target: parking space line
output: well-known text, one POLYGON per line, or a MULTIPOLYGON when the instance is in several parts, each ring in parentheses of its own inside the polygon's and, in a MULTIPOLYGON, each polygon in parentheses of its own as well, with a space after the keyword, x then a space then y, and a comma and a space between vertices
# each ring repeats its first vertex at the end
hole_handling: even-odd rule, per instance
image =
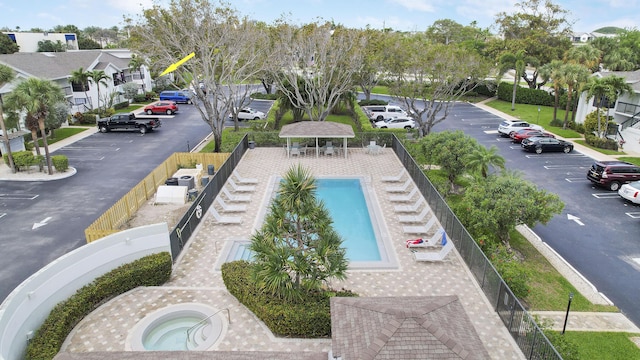
MULTIPOLYGON (((552 154, 546 153, 548 154, 542 153, 544 154, 527 154, 526 157, 529 158, 556 158, 558 154, 552 154)), ((587 157, 587 156, 583 154, 574 153, 570 153, 568 154, 563 154, 562 156, 563 158, 570 157, 583 157, 581 158, 587 157)))
POLYGON ((614 193, 595 193, 591 195, 595 197, 595 198, 602 199, 607 199, 620 198, 620 197, 617 192, 612 192, 614 193))
POLYGON ((12 194, 0 194, 0 200, 33 200, 40 196, 37 194, 20 194, 16 195, 12 194))
POLYGON ((0 215, 0 219, 7 215, 7 213, 1 213, 0 215))
POLYGON ((625 214, 632 218, 636 219, 640 218, 640 212, 628 212, 625 214))
POLYGON ((67 146, 62 149, 67 150, 72 150, 87 151, 94 150, 105 151, 103 150, 112 151, 117 151, 121 148, 117 148, 113 149, 112 147, 81 147, 71 146, 67 146))
POLYGON ((575 168, 582 169, 586 169, 590 167, 591 166, 586 165, 574 164, 576 165, 571 164, 567 164, 565 165, 547 165, 543 166, 544 168, 549 170, 562 169, 575 168))
POLYGON ((71 160, 82 161, 101 161, 105 159, 105 156, 94 158, 93 159, 85 157, 81 157, 67 156, 67 159, 71 160))
POLYGON ((591 181, 583 177, 578 177, 580 178, 565 178, 566 181, 572 183, 586 182, 590 182, 591 181))
POLYGON ((484 133, 487 134, 498 134, 498 130, 485 130, 484 133))

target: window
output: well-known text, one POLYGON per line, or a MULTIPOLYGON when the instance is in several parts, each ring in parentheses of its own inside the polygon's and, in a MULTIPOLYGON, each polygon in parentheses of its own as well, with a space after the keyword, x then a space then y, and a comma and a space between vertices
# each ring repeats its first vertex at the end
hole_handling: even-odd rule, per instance
POLYGON ((72 82, 72 88, 74 92, 81 92, 88 91, 89 87, 88 82, 84 84, 81 84, 76 82, 72 82))

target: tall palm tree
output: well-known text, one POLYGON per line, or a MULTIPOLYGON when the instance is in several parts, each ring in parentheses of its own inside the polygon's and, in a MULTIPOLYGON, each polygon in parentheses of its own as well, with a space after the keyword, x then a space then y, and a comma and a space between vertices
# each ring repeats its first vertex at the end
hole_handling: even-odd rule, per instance
POLYGON ((71 83, 80 84, 85 94, 85 97, 88 101, 91 108, 93 110, 92 100, 87 93, 88 90, 89 72, 85 71, 81 66, 79 69, 72 71, 69 80, 71 83))
POLYGON ((138 71, 140 76, 140 78, 142 81, 142 89, 144 93, 145 91, 144 82, 143 77, 142 66, 146 65, 146 61, 143 57, 132 54, 131 60, 130 61, 128 65, 130 70, 133 71, 138 71))
POLYGON ((621 77, 613 75, 604 78, 596 77, 591 77, 585 86, 583 90, 587 92, 587 98, 595 97, 596 101, 598 129, 598 136, 603 138, 604 134, 601 124, 600 109, 606 100, 611 103, 615 103, 618 97, 623 93, 632 91, 632 87, 621 77))
POLYGON ((505 159, 498 154, 498 149, 494 144, 489 148, 479 144, 468 156, 467 166, 472 169, 479 172, 482 178, 488 178, 489 167, 495 167, 505 170, 505 159))
POLYGON ((577 64, 573 64, 569 63, 562 66, 562 68, 560 69, 562 80, 567 87, 567 101, 565 110, 565 114, 563 124, 563 129, 566 129, 568 122, 568 117, 572 102, 572 98, 574 90, 582 83, 587 79, 590 73, 589 69, 583 65, 577 64))
POLYGON ((88 71, 87 73, 89 80, 95 84, 96 84, 97 88, 98 102, 98 109, 100 109, 100 85, 104 85, 106 88, 107 84, 107 80, 112 78, 110 78, 103 70, 95 70, 91 71, 88 71))
POLYGON ((516 110, 515 109, 515 101, 517 89, 519 81, 519 77, 523 75, 525 71, 525 66, 526 54, 524 50, 520 50, 514 53, 509 52, 502 54, 499 59, 499 75, 503 74, 510 69, 514 69, 514 80, 512 96, 512 111, 516 110))
POLYGON ((553 120, 557 119, 557 111, 559 100, 559 94, 563 79, 562 74, 560 70, 563 65, 562 61, 554 60, 550 63, 546 64, 539 68, 539 73, 545 81, 551 81, 554 89, 554 107, 553 120))
MULTIPOLYGON (((47 136, 45 130, 45 120, 51 108, 55 103, 64 101, 64 94, 61 88, 50 81, 36 78, 30 78, 17 85, 9 96, 12 102, 32 116, 37 120, 42 136, 49 176, 53 174, 52 165, 47 142, 47 136)), ((34 140, 37 148, 37 139, 34 140)))
MULTIPOLYGON (((13 156, 11 150, 10 143, 4 119, 3 104, 2 96, 0 93, 0 129, 2 130, 3 140, 7 154, 9 165, 13 174, 16 172, 13 156)), ((12 69, 4 65, 0 65, 0 88, 6 84, 10 82, 15 78, 15 74, 12 69)))
POLYGON ((575 46, 565 52, 564 57, 564 61, 567 63, 571 63, 580 64, 586 66, 592 73, 598 70, 601 61, 602 55, 602 51, 588 44, 581 46, 575 46))

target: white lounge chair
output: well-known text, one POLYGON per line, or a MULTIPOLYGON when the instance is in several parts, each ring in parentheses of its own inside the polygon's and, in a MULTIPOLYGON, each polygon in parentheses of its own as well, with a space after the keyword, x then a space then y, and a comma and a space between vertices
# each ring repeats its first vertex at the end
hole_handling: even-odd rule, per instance
POLYGON ((399 214, 398 219, 400 223, 420 223, 424 221, 426 216, 430 213, 430 208, 427 206, 425 206, 419 215, 400 215, 399 214))
POLYGON ((256 187, 254 186, 240 186, 235 183, 231 177, 229 177, 227 181, 231 187, 234 192, 251 192, 255 191, 256 187))
POLYGON ((436 222, 436 217, 432 216, 426 224, 422 226, 403 226, 403 232, 406 234, 428 234, 433 226, 436 222))
POLYGON ((384 182, 397 182, 401 181, 406 171, 405 169, 402 169, 400 173, 398 175, 394 176, 384 176, 380 179, 384 182))
POLYGON ((334 155, 334 150, 333 146, 327 146, 324 152, 325 155, 334 155))
POLYGON ((214 206, 210 206, 212 207, 209 207, 209 212, 213 215, 216 222, 222 224, 240 224, 241 222, 241 217, 237 216, 223 216, 218 213, 214 206))
POLYGON ((406 181, 403 185, 399 186, 389 186, 384 189, 388 192, 406 192, 411 184, 412 183, 412 179, 410 178, 406 180, 406 181))
POLYGON ((248 195, 232 194, 226 187, 222 187, 222 193, 226 196, 228 201, 235 202, 249 202, 252 200, 251 199, 250 195, 248 195))
POLYGON ((413 205, 398 205, 394 206, 394 211, 400 213, 402 213, 417 212, 421 205, 426 202, 423 197, 419 197, 413 205))
POLYGON ((406 248, 429 247, 435 247, 441 245, 441 240, 445 233, 443 228, 439 228, 436 232, 432 237, 428 239, 420 238, 421 239, 407 240, 406 243, 406 248))
POLYGON ((411 201, 414 196, 414 195, 418 193, 418 189, 416 186, 409 194, 395 195, 391 195, 389 196, 389 200, 393 202, 407 202, 411 201))
POLYGON ((293 156, 299 156, 300 154, 300 148, 298 147, 292 147, 290 151, 290 155, 293 156))
POLYGON ((217 197, 216 201, 220 206, 221 207, 223 212, 243 212, 247 210, 247 206, 245 205, 232 205, 226 204, 222 198, 221 197, 217 197))
POLYGON ((419 252, 415 250, 411 250, 413 254, 415 261, 423 261, 436 262, 443 261, 445 258, 454 247, 453 243, 447 239, 446 234, 447 233, 443 233, 442 240, 442 248, 437 252, 419 252))
POLYGON ((246 178, 242 177, 235 169, 232 172, 232 173, 241 185, 242 184, 256 184, 258 183, 258 179, 254 178, 246 178))

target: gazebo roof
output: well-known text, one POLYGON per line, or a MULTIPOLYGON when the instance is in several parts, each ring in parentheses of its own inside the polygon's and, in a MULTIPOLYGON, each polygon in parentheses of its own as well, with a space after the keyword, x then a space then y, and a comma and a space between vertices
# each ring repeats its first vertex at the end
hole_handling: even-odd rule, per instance
POLYGON ((334 122, 322 121, 303 121, 283 126, 278 137, 283 138, 354 138, 355 136, 353 129, 350 125, 342 124, 334 122))

